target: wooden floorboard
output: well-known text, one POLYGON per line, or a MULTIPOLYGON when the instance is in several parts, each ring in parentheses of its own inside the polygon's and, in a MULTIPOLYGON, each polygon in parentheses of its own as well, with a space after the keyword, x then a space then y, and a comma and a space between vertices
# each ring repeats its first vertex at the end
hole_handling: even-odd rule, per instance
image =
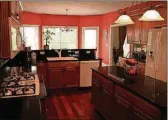
POLYGON ((43 115, 46 119, 47 120, 104 120, 99 113, 95 110, 93 105, 91 103, 91 95, 90 91, 81 91, 77 92, 62 92, 58 94, 54 92, 50 92, 50 94, 45 98, 44 102, 42 102, 43 105, 42 109, 44 115, 43 115), (44 110, 46 109, 47 111, 44 110))

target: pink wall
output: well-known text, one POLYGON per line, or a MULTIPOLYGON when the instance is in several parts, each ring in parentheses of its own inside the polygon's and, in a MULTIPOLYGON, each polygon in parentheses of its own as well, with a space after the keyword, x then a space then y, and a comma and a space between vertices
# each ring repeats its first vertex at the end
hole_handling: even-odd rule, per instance
MULTIPOLYGON (((104 35, 104 30, 107 30, 109 35, 110 29, 110 25, 112 25, 119 15, 117 11, 115 11, 102 15, 83 16, 72 16, 56 15, 38 14, 35 13, 25 12, 22 13, 22 24, 35 24, 40 25, 40 39, 42 42, 42 26, 45 25, 65 26, 78 26, 78 47, 81 48, 82 46, 82 27, 97 26, 99 26, 99 57, 103 58, 103 63, 109 64, 109 40, 104 40, 103 33, 104 35)), ((141 8, 149 6, 149 3, 147 2, 145 3, 136 5, 131 7, 129 10, 133 10, 137 8, 141 8)), ((158 4, 160 1, 151 2, 154 4, 158 4)), ((137 13, 144 13, 144 11, 142 10, 137 13)), ((166 10, 167 8, 167 2, 165 2, 166 10)), ((165 20, 167 20, 167 16, 166 15, 165 20)), ((42 45, 40 42, 40 47, 42 47, 42 45)), ((128 8, 123 8, 127 10, 128 10, 128 8)))
POLYGON ((81 48, 82 48, 82 27, 97 26, 99 27, 99 57, 103 58, 103 62, 107 64, 109 63, 109 41, 107 40, 103 40, 103 31, 107 29, 109 34, 109 29, 111 24, 115 21, 118 16, 117 12, 113 12, 103 15, 82 16, 71 16, 57 15, 39 14, 27 12, 23 12, 22 15, 22 24, 28 24, 35 25, 39 25, 40 31, 39 38, 40 36, 40 48, 42 48, 42 42, 41 44, 42 38, 42 27, 43 25, 56 26, 78 26, 78 47, 81 48))

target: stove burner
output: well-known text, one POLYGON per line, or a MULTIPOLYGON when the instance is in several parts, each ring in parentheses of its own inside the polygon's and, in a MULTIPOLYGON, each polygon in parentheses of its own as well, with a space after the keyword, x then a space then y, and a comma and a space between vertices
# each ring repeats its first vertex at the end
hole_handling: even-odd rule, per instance
POLYGON ((16 74, 15 76, 15 74, 8 77, 4 78, 1 84, 0 85, 0 95, 1 97, 6 96, 11 96, 24 95, 35 94, 35 74, 29 73, 23 73, 17 76, 16 74))

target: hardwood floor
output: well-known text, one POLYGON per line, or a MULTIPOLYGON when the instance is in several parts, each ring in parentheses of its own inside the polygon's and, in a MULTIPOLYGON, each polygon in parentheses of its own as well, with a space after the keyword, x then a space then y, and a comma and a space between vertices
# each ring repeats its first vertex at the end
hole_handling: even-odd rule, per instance
POLYGON ((42 107, 44 116, 45 116, 46 120, 104 120, 98 112, 96 111, 91 103, 91 95, 90 91, 79 91, 77 92, 61 92, 60 94, 54 93, 56 92, 51 92, 42 103, 42 107), (45 111, 44 113, 44 109, 47 109, 46 113, 45 111), (44 104, 45 101, 45 106, 44 104))

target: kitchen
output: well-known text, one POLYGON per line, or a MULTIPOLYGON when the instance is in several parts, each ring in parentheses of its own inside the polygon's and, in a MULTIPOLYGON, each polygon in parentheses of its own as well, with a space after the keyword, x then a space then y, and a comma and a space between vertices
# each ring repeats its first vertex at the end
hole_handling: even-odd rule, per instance
POLYGON ((67 120, 77 119, 94 120, 122 120, 126 119, 131 120, 167 120, 167 88, 166 53, 167 47, 166 43, 167 37, 167 1, 135 1, 91 2, 59 1, 51 2, 47 1, 43 2, 7 1, 2 1, 0 5, 0 71, 0 118, 3 120, 25 120, 29 119, 46 120, 58 120, 62 119, 67 120), (152 11, 153 16, 148 14, 152 11))

